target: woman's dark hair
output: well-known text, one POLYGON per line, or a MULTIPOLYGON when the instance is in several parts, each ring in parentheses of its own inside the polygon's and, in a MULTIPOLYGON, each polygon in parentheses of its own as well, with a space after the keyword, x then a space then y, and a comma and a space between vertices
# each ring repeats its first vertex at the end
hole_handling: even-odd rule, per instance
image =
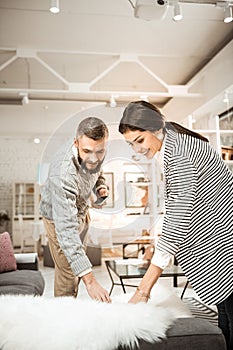
POLYGON ((100 140, 104 138, 109 135, 108 129, 105 123, 100 119, 96 117, 88 117, 83 120, 82 120, 78 126, 76 134, 76 139, 77 139, 84 135, 94 140, 100 140))
POLYGON ((128 104, 123 113, 123 115, 120 121, 119 128, 119 132, 123 134, 129 130, 134 131, 138 130, 143 131, 149 131, 153 132, 165 127, 165 118, 157 107, 145 101, 135 101, 137 102, 132 102, 128 104))
POLYGON ((123 113, 119 126, 119 133, 123 134, 130 130, 131 131, 148 131, 153 132, 157 131, 161 129, 168 129, 173 130, 178 133, 190 135, 191 136, 202 140, 208 142, 208 139, 198 133, 192 131, 184 127, 177 123, 173 122, 166 122, 165 118, 157 107, 145 101, 136 101, 128 104, 123 113))

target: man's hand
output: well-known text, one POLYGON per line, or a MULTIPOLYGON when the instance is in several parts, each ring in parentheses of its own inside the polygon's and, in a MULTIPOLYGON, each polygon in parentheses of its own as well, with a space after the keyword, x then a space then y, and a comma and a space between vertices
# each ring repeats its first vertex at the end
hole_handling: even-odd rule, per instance
POLYGON ((98 191, 97 200, 94 199, 93 195, 90 196, 90 200, 91 204, 92 207, 98 209, 102 209, 105 204, 105 203, 108 198, 109 194, 109 190, 106 188, 100 188, 98 191))
POLYGON ((94 203, 92 200, 92 207, 93 207, 97 209, 101 209, 105 204, 105 203, 108 198, 109 194, 109 190, 106 188, 101 188, 98 190, 98 194, 97 199, 94 203))
POLYGON ((97 281, 94 276, 92 272, 90 272, 82 277, 82 279, 86 287, 88 293, 91 298, 98 301, 104 302, 111 303, 111 301, 110 297, 108 293, 97 281))
POLYGON ((106 188, 100 188, 98 192, 99 196, 102 197, 109 196, 109 190, 106 188))

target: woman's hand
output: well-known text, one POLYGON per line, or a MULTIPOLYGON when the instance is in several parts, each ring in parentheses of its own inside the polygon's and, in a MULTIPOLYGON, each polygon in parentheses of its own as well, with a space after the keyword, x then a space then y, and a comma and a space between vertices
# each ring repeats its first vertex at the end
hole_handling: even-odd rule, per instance
POLYGON ((138 287, 136 291, 129 301, 129 303, 137 304, 138 303, 142 302, 147 303, 150 298, 150 297, 149 293, 145 293, 140 289, 138 287))
POLYGON ((160 276, 163 270, 159 267, 152 264, 150 264, 150 265, 141 281, 141 282, 135 293, 131 299, 130 298, 129 303, 135 303, 143 302, 147 303, 150 297, 150 293, 152 288, 160 276))

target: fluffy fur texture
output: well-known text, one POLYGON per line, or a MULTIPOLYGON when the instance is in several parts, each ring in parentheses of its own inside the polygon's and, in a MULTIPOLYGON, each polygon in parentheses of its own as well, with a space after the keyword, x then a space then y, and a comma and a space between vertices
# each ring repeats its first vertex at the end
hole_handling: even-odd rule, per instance
POLYGON ((120 344, 125 345, 132 345, 137 343, 139 338, 152 342, 158 341, 165 337, 166 331, 172 324, 176 316, 174 310, 171 311, 163 306, 158 306, 153 301, 147 304, 141 303, 135 305, 116 300, 112 304, 100 303, 96 302, 90 299, 82 300, 65 297, 61 298, 49 298, 26 296, 0 296, 0 350, 62 350, 66 349, 73 350, 112 350, 117 348, 120 344))
MULTIPOLYGON (((153 306, 164 308, 170 312, 175 318, 189 317, 193 317, 192 314, 186 304, 183 303, 179 296, 175 293, 173 288, 172 287, 164 286, 159 280, 152 289, 151 294, 151 299, 149 299, 148 304, 155 305, 153 306)), ((114 297, 113 301, 118 302, 123 302, 127 303, 133 294, 134 293, 128 293, 126 294, 122 294, 116 297, 114 297)))

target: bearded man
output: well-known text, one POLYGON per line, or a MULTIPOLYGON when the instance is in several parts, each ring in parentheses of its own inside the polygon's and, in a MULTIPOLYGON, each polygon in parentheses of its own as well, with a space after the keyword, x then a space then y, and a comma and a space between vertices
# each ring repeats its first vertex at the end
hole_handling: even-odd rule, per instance
POLYGON ((89 226, 89 198, 93 192, 97 197, 104 197, 108 196, 108 189, 101 171, 101 166, 105 157, 109 132, 107 127, 101 119, 94 117, 89 117, 82 120, 78 126, 74 143, 64 147, 58 151, 50 165, 49 175, 41 192, 41 197, 40 210, 45 227, 51 253, 55 266, 54 291, 54 296, 70 296, 77 297, 79 280, 83 280, 89 296, 93 299, 105 302, 110 302, 110 298, 108 292, 97 282, 92 271, 92 266, 85 252, 85 248, 83 243, 89 226))

